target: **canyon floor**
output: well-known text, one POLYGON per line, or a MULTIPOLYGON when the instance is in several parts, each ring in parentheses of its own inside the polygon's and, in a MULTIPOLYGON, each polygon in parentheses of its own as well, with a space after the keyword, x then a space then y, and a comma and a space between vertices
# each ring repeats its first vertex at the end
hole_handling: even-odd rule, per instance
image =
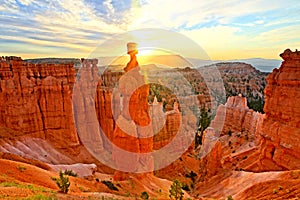
MULTIPOLYGON (((134 176, 125 181, 113 181, 113 174, 96 173, 90 176, 83 178, 69 176, 71 184, 68 194, 61 193, 52 178, 58 177, 58 173, 51 170, 46 170, 36 166, 37 164, 27 160, 29 164, 22 162, 13 161, 8 159, 12 159, 7 154, 5 159, 0 159, 0 195, 1 199, 141 199, 141 193, 145 191, 149 194, 150 199, 169 199, 169 190, 173 177, 172 172, 164 175, 171 180, 159 178, 153 175, 145 176, 141 179, 134 176), (104 184, 100 182, 104 180, 111 181, 119 191, 111 190, 104 184)), ((300 192, 299 186, 300 184, 300 170, 294 170, 278 172, 265 172, 259 173, 229 170, 221 172, 204 182, 195 183, 195 188, 185 194, 185 199, 224 199, 231 196, 235 199, 298 199, 300 192)), ((192 163, 189 156, 183 156, 183 161, 176 162, 183 162, 186 170, 187 163, 192 163)), ((180 180, 187 183, 192 182, 184 176, 177 175, 180 180)))

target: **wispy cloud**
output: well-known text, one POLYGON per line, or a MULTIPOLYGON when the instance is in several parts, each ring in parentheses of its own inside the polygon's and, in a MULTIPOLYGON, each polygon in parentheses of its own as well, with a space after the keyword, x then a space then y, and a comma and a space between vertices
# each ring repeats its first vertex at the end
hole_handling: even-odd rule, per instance
POLYGON ((21 3, 20 4, 27 6, 37 1, 38 0, 19 0, 17 1, 21 3))
POLYGON ((0 5, 0 11, 3 12, 9 13, 13 13, 18 11, 18 6, 16 4, 15 0, 8 0, 6 1, 2 1, 0 5))
POLYGON ((237 18, 242 16, 253 15, 261 14, 268 11, 281 8, 282 6, 286 4, 285 1, 280 0, 272 1, 272 3, 265 1, 261 0, 245 1, 238 0, 224 1, 215 0, 207 1, 195 1, 191 0, 183 1, 178 1, 175 2, 171 0, 158 1, 154 0, 150 1, 141 8, 142 13, 137 20, 140 20, 140 24, 136 24, 137 27, 144 22, 151 23, 152 26, 163 26, 167 28, 178 28, 184 26, 187 28, 189 28, 199 24, 215 21, 219 24, 225 25, 231 23, 237 18))
POLYGON ((271 43, 283 43, 292 40, 296 40, 300 41, 300 25, 297 25, 293 26, 288 26, 277 29, 266 31, 260 34, 251 41, 260 41, 268 44, 271 43))
POLYGON ((80 51, 84 54, 90 51, 100 43, 106 40, 109 36, 126 31, 142 28, 161 28, 181 33, 189 37, 204 47, 213 58, 217 59, 230 56, 234 59, 239 49, 244 52, 250 52, 248 58, 256 51, 262 54, 255 57, 270 56, 267 52, 263 53, 261 49, 276 48, 276 52, 285 45, 298 44, 297 36, 300 29, 299 25, 300 0, 275 0, 271 2, 263 0, 254 0, 250 1, 238 0, 225 1, 213 0, 209 1, 177 0, 175 4, 173 0, 156 1, 137 0, 133 1, 127 0, 117 1, 111 0, 7 0, 0 3, 0 42, 8 49, 9 43, 23 50, 24 54, 40 56, 53 53, 52 49, 63 50, 62 57, 77 55, 80 51), (42 53, 39 55, 37 50, 39 47, 42 53), (264 44, 265 48, 260 47, 264 44))

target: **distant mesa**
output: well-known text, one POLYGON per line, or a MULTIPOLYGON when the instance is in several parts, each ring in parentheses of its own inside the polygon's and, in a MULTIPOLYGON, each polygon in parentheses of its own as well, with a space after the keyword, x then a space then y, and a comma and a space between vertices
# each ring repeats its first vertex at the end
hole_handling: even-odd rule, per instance
POLYGON ((80 65, 81 64, 81 60, 76 58, 38 58, 34 59, 26 59, 23 61, 35 64, 67 64, 72 63, 76 66, 80 65))

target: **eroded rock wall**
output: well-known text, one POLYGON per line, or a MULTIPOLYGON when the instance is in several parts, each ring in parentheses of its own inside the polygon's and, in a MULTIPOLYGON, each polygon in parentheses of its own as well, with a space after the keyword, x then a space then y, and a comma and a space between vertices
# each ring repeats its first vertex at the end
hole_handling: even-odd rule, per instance
POLYGON ((287 49, 280 55, 284 61, 279 69, 274 69, 272 73, 267 78, 268 83, 265 92, 266 100, 264 109, 265 113, 265 117, 261 133, 264 139, 261 151, 261 155, 264 156, 263 162, 268 164, 270 160, 276 163, 276 165, 284 169, 300 169, 300 100, 299 102, 300 94, 300 51, 292 52, 291 50, 287 49))
MULTIPOLYGON (((265 89, 265 103, 264 110, 265 114, 258 113, 248 108, 246 98, 239 96, 233 97, 229 97, 226 104, 219 106, 215 117, 210 126, 213 128, 208 130, 214 133, 222 143, 223 147, 222 158, 225 164, 223 168, 234 167, 240 171, 240 167, 244 170, 257 172, 300 169, 300 105, 299 101, 300 93, 300 52, 287 49, 280 55, 284 61, 279 69, 275 69, 267 78, 268 83, 265 89)), ((205 160, 215 160, 214 154, 207 153, 205 160)))
POLYGON ((250 135, 255 135, 260 131, 263 115, 253 110, 248 108, 247 104, 247 100, 245 97, 237 96, 233 96, 228 98, 225 105, 220 105, 217 110, 216 115, 214 119, 210 125, 216 132, 219 132, 220 136, 233 134, 231 133, 236 132, 242 132, 247 131, 250 135))
POLYGON ((16 131, 20 131, 30 136, 42 138, 52 142, 59 148, 65 148, 79 145, 79 140, 77 136, 74 124, 72 110, 72 90, 75 79, 75 72, 72 64, 35 64, 24 62, 20 57, 0 57, 0 126, 4 126, 16 131))

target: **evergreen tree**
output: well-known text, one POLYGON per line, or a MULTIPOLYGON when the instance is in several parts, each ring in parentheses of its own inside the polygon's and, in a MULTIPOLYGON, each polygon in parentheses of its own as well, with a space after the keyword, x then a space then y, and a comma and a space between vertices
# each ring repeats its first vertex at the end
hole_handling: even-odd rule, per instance
POLYGON ((183 199, 183 194, 184 194, 182 190, 182 183, 176 179, 175 179, 173 183, 170 188, 169 193, 170 193, 169 195, 170 199, 181 200, 183 199))
POLYGON ((59 174, 59 179, 55 178, 52 179, 55 180, 57 185, 60 189, 61 192, 64 193, 68 193, 70 184, 69 178, 64 176, 64 174, 61 170, 59 174))

